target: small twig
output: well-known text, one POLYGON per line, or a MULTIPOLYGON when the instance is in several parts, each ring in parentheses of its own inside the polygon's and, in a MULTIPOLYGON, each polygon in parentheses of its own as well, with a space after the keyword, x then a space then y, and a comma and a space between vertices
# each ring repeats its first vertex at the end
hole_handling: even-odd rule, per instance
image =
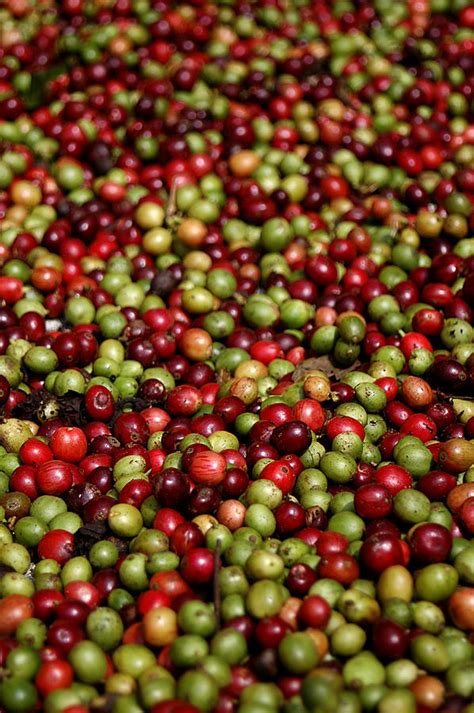
POLYGON ((236 301, 239 305, 244 305, 246 301, 245 297, 240 293, 239 292, 235 292, 232 296, 232 299, 236 301))
POLYGON ((2 683, 13 675, 12 674, 8 669, 2 667, 1 669, 0 667, 0 683, 2 683))
POLYGON ((375 184, 372 184, 368 185, 362 186, 358 189, 362 195, 367 195, 367 196, 372 194, 377 190, 378 186, 375 184))
POLYGON ((361 103, 356 96, 349 92, 346 86, 339 84, 336 88, 335 92, 337 97, 343 102, 350 106, 353 110, 357 111, 360 110, 361 103))
POLYGON ((224 384, 230 381, 232 377, 229 371, 225 369, 221 369, 217 371, 217 376, 216 380, 218 384, 224 384))
POLYGON ((221 615, 221 595, 220 578, 219 574, 220 570, 220 560, 222 544, 222 539, 217 539, 214 555, 214 562, 213 585, 213 594, 215 614, 218 622, 220 623, 221 615))
POLYGON ((463 395, 462 392, 458 393, 449 393, 442 391, 434 389, 434 392, 441 400, 450 401, 453 399, 457 399, 461 401, 465 401, 472 402, 474 401, 474 396, 467 395, 463 395))
POLYGON ((295 382, 302 381, 311 371, 318 370, 325 372, 329 378, 335 378, 339 379, 348 373, 358 368, 363 363, 359 360, 357 360, 349 367, 339 367, 333 364, 331 360, 328 356, 324 355, 319 357, 312 357, 305 360, 298 365, 292 375, 292 381, 295 382))
POLYGON ((103 713, 109 713, 113 708, 115 701, 119 698, 118 694, 107 693, 96 697, 92 702, 90 707, 94 711, 100 711, 103 713))
POLYGON ((176 212, 177 208, 176 203, 177 183, 174 179, 171 185, 168 203, 167 205, 165 217, 167 223, 171 219, 176 212))

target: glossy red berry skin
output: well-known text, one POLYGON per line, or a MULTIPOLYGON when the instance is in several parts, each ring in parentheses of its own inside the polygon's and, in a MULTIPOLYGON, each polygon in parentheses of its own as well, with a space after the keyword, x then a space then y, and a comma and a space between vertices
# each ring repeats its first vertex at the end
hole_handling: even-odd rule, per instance
POLYGON ((386 517, 391 513, 392 507, 392 498, 390 492, 382 485, 375 483, 370 483, 359 487, 355 494, 354 503, 355 509, 358 515, 363 518, 382 518, 386 517))
POLYGON ((442 526, 436 523, 422 523, 414 528, 411 532, 408 540, 411 552, 414 558, 423 565, 438 562, 446 561, 449 557, 452 545, 452 537, 449 530, 442 526))
POLYGON ((391 535, 381 534, 374 534, 367 538, 362 545, 360 552, 359 561, 362 567, 368 571, 375 574, 379 574, 389 567, 395 565, 399 565, 404 563, 404 554, 401 545, 401 541, 397 538, 391 535))
POLYGON ((74 542, 74 535, 64 530, 53 530, 45 534, 38 545, 38 553, 41 559, 51 559, 56 560, 59 564, 63 565, 72 557, 74 542))

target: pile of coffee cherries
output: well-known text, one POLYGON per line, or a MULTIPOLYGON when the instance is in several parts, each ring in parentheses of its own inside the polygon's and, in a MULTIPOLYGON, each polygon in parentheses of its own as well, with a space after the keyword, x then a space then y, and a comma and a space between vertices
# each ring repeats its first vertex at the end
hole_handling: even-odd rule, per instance
POLYGON ((3 0, 0 20, 0 713, 474 713, 474 8, 465 0, 250 0, 3 0))

